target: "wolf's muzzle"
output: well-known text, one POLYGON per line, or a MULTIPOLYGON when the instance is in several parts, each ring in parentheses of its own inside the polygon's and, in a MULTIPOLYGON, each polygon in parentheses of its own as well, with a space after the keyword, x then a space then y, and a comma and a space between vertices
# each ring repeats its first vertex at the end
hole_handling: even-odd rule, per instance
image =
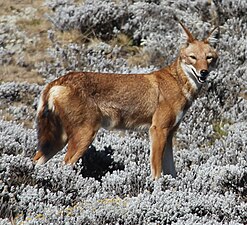
POLYGON ((201 78, 205 78, 204 77, 206 78, 209 74, 209 71, 207 70, 201 70, 200 72, 201 78))

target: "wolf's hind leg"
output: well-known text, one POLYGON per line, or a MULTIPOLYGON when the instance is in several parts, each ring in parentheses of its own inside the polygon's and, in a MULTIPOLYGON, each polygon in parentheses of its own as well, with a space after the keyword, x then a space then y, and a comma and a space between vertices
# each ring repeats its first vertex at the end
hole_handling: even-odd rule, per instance
POLYGON ((74 132, 69 139, 68 145, 68 149, 64 159, 65 164, 73 164, 77 162, 84 154, 93 140, 98 129, 95 129, 94 126, 89 125, 85 126, 85 125, 74 130, 74 132))

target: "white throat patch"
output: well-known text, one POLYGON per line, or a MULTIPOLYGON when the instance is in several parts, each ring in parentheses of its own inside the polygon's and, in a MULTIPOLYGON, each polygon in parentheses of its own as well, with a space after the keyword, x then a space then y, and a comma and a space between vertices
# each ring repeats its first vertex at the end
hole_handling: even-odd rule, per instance
POLYGON ((192 68, 195 72, 196 71, 192 65, 188 65, 182 62, 181 61, 181 66, 183 71, 187 77, 190 83, 194 89, 198 90, 201 86, 201 85, 197 80, 197 79, 194 74, 193 75, 192 68))

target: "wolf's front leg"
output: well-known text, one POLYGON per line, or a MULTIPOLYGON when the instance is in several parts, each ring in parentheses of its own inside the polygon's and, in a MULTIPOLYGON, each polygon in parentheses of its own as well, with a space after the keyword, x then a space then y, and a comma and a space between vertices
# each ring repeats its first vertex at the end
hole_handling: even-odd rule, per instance
POLYGON ((168 130, 167 128, 161 128, 155 125, 152 125, 150 129, 151 150, 150 154, 151 168, 152 178, 157 180, 161 175, 162 169, 162 165, 164 150, 164 146, 166 145, 168 130))
POLYGON ((173 135, 173 131, 170 135, 169 133, 166 144, 164 151, 163 160, 163 174, 169 174, 173 177, 175 177, 177 176, 176 173, 174 159, 173 154, 172 141, 173 135))

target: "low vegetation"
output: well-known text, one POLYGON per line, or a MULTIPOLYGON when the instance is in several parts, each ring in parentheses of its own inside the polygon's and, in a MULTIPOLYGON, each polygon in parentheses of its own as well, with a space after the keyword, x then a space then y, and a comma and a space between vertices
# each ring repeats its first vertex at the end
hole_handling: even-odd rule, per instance
POLYGON ((247 132, 246 84, 247 76, 246 58, 247 54, 247 5, 246 1, 203 1, 199 0, 191 1, 180 0, 176 1, 147 0, 125 1, 98 0, 72 1, 63 0, 41 1, 14 1, 0 3, 0 125, 0 225, 26 224, 79 224, 178 224, 247 224, 247 156, 246 152, 247 132), (178 175, 176 179, 166 176, 155 182, 151 180, 149 164, 149 142, 147 133, 100 131, 86 155, 74 167, 62 165, 65 149, 43 166, 35 166, 32 161, 37 145, 37 141, 34 118, 40 93, 46 83, 72 70, 130 73, 139 73, 155 70, 170 63, 176 57, 181 39, 178 26, 173 17, 175 13, 196 36, 203 37, 213 26, 220 25, 220 34, 217 46, 219 53, 219 60, 217 68, 210 76, 200 95, 188 112, 177 133, 175 141, 175 159, 178 175))

